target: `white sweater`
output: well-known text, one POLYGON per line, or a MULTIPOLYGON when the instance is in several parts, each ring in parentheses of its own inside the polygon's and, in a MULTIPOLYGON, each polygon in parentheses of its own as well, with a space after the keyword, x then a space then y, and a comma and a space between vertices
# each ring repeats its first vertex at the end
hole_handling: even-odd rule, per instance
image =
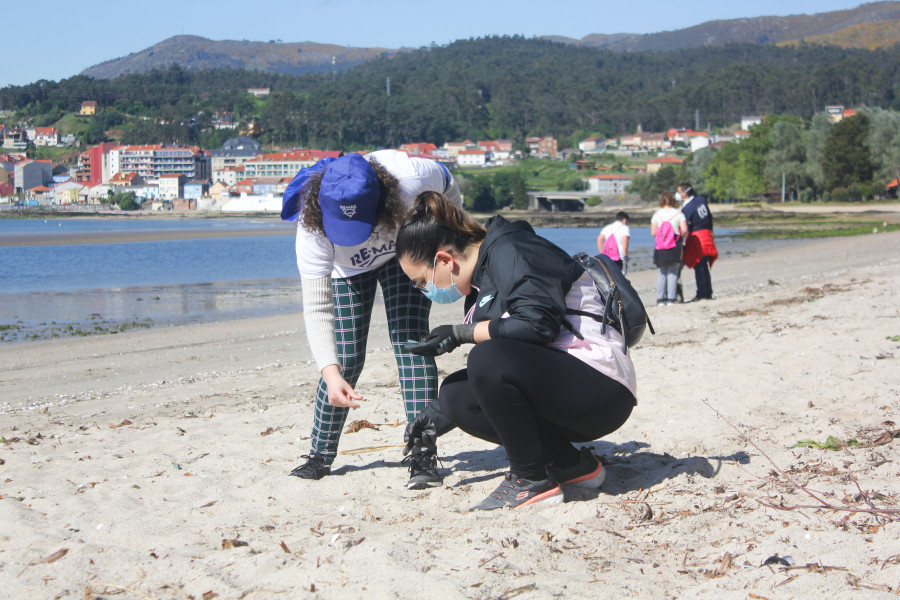
MULTIPOLYGON (((315 361, 320 371, 330 364, 339 364, 334 332, 334 307, 332 278, 346 278, 378 268, 395 256, 396 231, 376 227, 370 237, 360 245, 350 247, 336 246, 322 233, 308 231, 298 224, 298 228, 295 247, 298 267, 301 276, 303 309, 308 341, 315 361)), ((366 160, 375 160, 399 180, 401 200, 411 209, 418 194, 425 191, 442 192, 458 206, 462 206, 462 198, 454 178, 439 164, 431 160, 408 156, 404 151, 382 150, 365 155, 366 160)))

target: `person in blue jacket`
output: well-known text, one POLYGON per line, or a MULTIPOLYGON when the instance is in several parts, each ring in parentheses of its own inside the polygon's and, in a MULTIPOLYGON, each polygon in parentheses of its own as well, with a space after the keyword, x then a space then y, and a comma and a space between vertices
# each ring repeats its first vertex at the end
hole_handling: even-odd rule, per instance
POLYGON ((683 247, 682 261, 685 265, 694 270, 696 285, 696 296, 687 302, 694 302, 700 300, 710 300, 714 298, 710 270, 718 255, 714 239, 713 226, 713 218, 705 197, 696 195, 691 185, 684 182, 677 187, 676 199, 683 203, 681 210, 686 219, 688 234, 683 247))
POLYGON ((619 331, 602 325, 604 306, 594 281, 571 256, 535 232, 525 221, 509 222, 501 216, 492 217, 484 228, 440 193, 426 192, 418 196, 413 211, 397 235, 397 254, 402 271, 433 301, 446 303, 465 298, 465 317, 461 323, 438 326, 420 341, 407 344, 408 351, 429 357, 444 354, 463 344, 473 344, 464 369, 445 377, 438 395, 441 413, 467 433, 504 446, 511 469, 495 491, 472 509, 488 510, 562 501, 561 483, 598 488, 606 475, 603 466, 588 448, 577 449, 573 444, 595 440, 618 429, 630 415, 636 403, 636 375, 619 331))

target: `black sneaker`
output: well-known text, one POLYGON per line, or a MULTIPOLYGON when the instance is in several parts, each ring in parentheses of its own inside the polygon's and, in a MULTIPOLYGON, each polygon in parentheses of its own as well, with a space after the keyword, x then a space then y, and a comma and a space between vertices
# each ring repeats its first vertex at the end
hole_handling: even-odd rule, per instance
POLYGON ((595 456, 589 448, 582 447, 580 461, 574 465, 566 468, 558 468, 552 465, 548 469, 551 476, 562 485, 572 485, 579 488, 596 489, 600 487, 605 479, 606 471, 599 459, 595 456))
POLYGON ((552 478, 534 481, 515 476, 511 473, 507 473, 502 483, 483 501, 469 509, 469 511, 482 510, 495 510, 508 506, 515 508, 539 503, 556 505, 563 501, 563 494, 560 485, 552 478))
POLYGON ((415 490, 441 486, 444 480, 439 473, 437 467, 438 458, 436 448, 424 448, 420 446, 414 446, 410 454, 403 458, 401 463, 409 466, 410 478, 407 485, 407 489, 415 490))
POLYGON ((325 463, 325 457, 313 453, 308 455, 302 455, 301 458, 306 458, 307 462, 297 467, 290 472, 290 475, 306 479, 318 480, 331 473, 331 467, 325 463))

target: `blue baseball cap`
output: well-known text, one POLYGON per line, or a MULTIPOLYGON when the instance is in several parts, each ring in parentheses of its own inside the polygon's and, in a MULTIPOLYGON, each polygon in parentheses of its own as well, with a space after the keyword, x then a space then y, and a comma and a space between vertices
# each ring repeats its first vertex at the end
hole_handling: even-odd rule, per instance
POLYGON ((363 243, 371 234, 375 223, 381 195, 380 183, 374 170, 361 155, 354 153, 339 158, 328 164, 321 181, 318 200, 321 208, 323 225, 327 237, 332 243, 342 246, 354 246, 363 243))
POLYGON ((327 165, 336 159, 332 157, 327 157, 322 159, 312 166, 301 168, 284 191, 283 196, 283 206, 281 214, 282 220, 289 221, 297 221, 303 206, 303 198, 305 197, 306 185, 314 174, 324 171, 327 165))

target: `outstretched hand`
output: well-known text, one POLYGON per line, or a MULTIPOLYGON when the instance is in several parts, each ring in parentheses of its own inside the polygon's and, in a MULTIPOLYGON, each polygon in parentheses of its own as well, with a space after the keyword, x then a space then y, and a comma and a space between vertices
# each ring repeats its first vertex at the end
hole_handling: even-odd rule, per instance
POLYGON ((351 408, 358 408, 361 406, 355 401, 364 399, 362 395, 356 392, 352 385, 343 378, 337 365, 330 365, 322 370, 322 376, 325 382, 327 391, 328 404, 332 406, 351 408))
POLYGON ((408 352, 419 355, 432 357, 441 355, 450 352, 459 346, 460 342, 454 334, 454 327, 451 325, 442 325, 435 328, 419 342, 406 342, 405 347, 408 352))

